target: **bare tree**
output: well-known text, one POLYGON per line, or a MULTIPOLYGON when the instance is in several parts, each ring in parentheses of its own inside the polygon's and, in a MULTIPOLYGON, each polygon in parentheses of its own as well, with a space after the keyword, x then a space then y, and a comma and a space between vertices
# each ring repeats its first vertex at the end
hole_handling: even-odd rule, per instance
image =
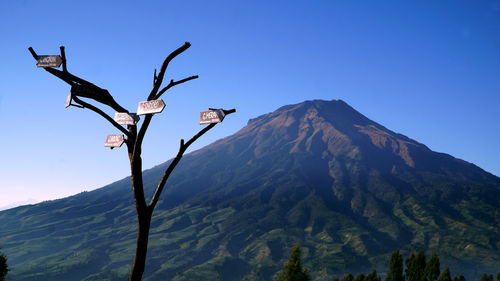
MULTIPOLYGON (((71 94, 68 98, 77 104, 70 104, 78 107, 90 109, 103 117, 126 136, 125 143, 127 147, 131 171, 131 178, 138 223, 138 231, 135 256, 128 281, 136 281, 141 280, 145 267, 147 248, 152 215, 168 178, 183 156, 187 148, 201 136, 214 127, 218 123, 210 123, 186 142, 181 138, 178 153, 167 168, 158 184, 150 202, 146 202, 144 191, 142 171, 141 147, 146 132, 154 114, 146 114, 142 124, 138 130, 138 124, 127 125, 127 130, 108 115, 104 111, 88 102, 82 100, 81 98, 92 100, 102 105, 108 106, 117 112, 130 114, 128 110, 119 105, 108 91, 68 72, 64 46, 60 46, 60 57, 62 61, 62 71, 51 67, 43 67, 46 71, 62 80, 71 86, 71 94)), ((166 70, 170 61, 190 47, 190 43, 186 43, 168 55, 165 59, 158 74, 154 70, 153 87, 147 98, 147 101, 157 100, 168 90, 175 86, 197 78, 197 74, 177 81, 172 80, 161 89, 166 70)), ((30 46, 29 50, 34 58, 38 61, 42 58, 30 46)), ((235 109, 227 110, 220 109, 219 112, 224 116, 235 112, 235 109)))

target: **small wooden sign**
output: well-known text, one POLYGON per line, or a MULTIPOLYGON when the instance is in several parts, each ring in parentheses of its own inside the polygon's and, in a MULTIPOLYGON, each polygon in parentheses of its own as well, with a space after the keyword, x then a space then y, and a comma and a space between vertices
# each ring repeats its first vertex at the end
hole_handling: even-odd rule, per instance
POLYGON ((205 111, 200 112, 200 125, 208 124, 213 123, 218 123, 222 122, 225 116, 223 110, 219 109, 215 110, 211 110, 205 111))
POLYGON ((160 100, 153 100, 149 101, 139 102, 137 111, 137 115, 152 114, 157 113, 161 113, 165 107, 165 102, 164 104, 163 100, 159 99, 160 100))
POLYGON ((61 56, 57 55, 41 55, 43 56, 38 56, 37 61, 37 67, 44 67, 42 68, 49 67, 58 67, 62 64, 62 60, 61 56))
POLYGON ((131 113, 120 113, 116 112, 114 118, 114 120, 118 123, 122 125, 134 125, 139 121, 139 117, 137 114, 131 113))
POLYGON ((67 108, 71 105, 72 97, 72 96, 71 92, 70 92, 67 97, 66 100, 65 108, 67 108))
POLYGON ((121 147, 124 142, 124 135, 108 135, 105 142, 104 146, 113 148, 116 147, 121 147))

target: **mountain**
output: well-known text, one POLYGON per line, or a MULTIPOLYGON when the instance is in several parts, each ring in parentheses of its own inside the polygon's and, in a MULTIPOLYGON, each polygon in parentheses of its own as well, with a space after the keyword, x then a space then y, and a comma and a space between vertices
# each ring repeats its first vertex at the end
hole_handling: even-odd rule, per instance
POLYGON ((12 208, 24 205, 35 204, 39 202, 40 201, 30 198, 25 200, 19 201, 2 206, 0 206, 0 211, 6 210, 12 208))
MULTIPOLYGON (((304 267, 309 268, 315 280, 331 280, 332 276, 349 272, 368 271, 375 267, 380 272, 385 272, 390 252, 399 248, 406 258, 411 250, 423 250, 429 255, 436 250, 442 265, 449 265, 452 274, 475 278, 485 272, 496 273, 500 267, 500 179, 472 164, 445 154, 432 151, 424 145, 373 122, 341 100, 326 101, 314 100, 282 107, 275 111, 250 120, 247 125, 235 134, 215 142, 184 157, 169 181, 153 218, 145 280, 271 280, 282 267, 296 241, 301 241, 304 267)), ((136 232, 136 220, 129 177, 103 188, 62 199, 0 212, 0 244, 9 259, 11 280, 124 280, 133 258, 136 232)), ((168 162, 144 172, 149 197, 168 162)))

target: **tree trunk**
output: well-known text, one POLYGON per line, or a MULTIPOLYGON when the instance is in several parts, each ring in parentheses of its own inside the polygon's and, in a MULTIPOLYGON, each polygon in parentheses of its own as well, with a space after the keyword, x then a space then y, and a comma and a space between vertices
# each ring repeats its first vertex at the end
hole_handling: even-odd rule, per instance
POLYGON ((136 245, 136 250, 134 259, 133 264, 129 278, 129 281, 140 281, 144 272, 147 252, 149 232, 150 228, 151 218, 151 212, 147 209, 142 212, 138 212, 138 233, 136 245))

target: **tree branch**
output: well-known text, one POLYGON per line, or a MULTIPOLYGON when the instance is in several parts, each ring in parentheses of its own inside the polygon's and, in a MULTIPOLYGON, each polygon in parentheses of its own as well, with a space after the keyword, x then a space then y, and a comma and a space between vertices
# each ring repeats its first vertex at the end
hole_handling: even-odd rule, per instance
POLYGON ((38 61, 38 56, 32 47, 29 47, 28 49, 36 61, 37 59, 38 61))
MULTIPOLYGON (((167 169, 162 177, 150 202, 148 206, 151 210, 154 210, 168 178, 183 156, 184 153, 188 147, 200 137, 214 127, 217 123, 212 123, 208 125, 208 126, 201 130, 188 141, 189 142, 184 143, 184 139, 181 139, 180 143, 180 147, 178 152, 176 156, 167 169)), ((224 110, 223 108, 222 110, 226 116, 236 112, 236 109, 224 110)))
POLYGON ((65 50, 64 46, 60 46, 61 57, 62 59, 63 72, 68 72, 67 69, 66 58, 65 54, 65 50))
POLYGON ((161 90, 158 93, 154 98, 154 99, 158 99, 162 94, 172 87, 186 82, 191 80, 199 78, 198 74, 193 76, 191 76, 178 81, 171 80, 169 84, 161 90))
POLYGON ((184 143, 184 139, 181 139, 180 144, 179 150, 176 156, 167 169, 163 175, 150 202, 148 206, 150 210, 154 209, 157 203, 162 192, 166 182, 171 173, 177 165, 183 156, 184 153, 189 146, 200 137, 214 127, 218 123, 212 123, 206 127, 201 130, 188 141, 189 142, 184 143))
POLYGON ((140 150, 141 145, 148 127, 151 121, 153 114, 146 114, 146 115, 139 131, 135 140, 134 149, 133 153, 134 155, 139 152, 138 149, 140 150))
MULTIPOLYGON (((158 91, 161 85, 168 65, 170 61, 183 52, 188 49, 192 45, 188 42, 184 42, 186 43, 168 55, 165 59, 159 71, 158 75, 156 75, 156 68, 154 75, 154 85, 147 99, 149 101, 157 98, 161 96, 165 91, 174 86, 188 81, 194 79, 198 78, 198 76, 192 76, 175 82, 172 80, 159 94, 158 91)), ((138 153, 137 148, 141 146, 144 137, 152 118, 153 114, 147 114, 142 124, 136 139, 135 140, 133 155, 134 154, 138 153)))
POLYGON ((112 118, 100 109, 90 104, 83 101, 77 97, 73 95, 72 99, 76 102, 81 105, 85 108, 87 108, 95 112, 103 117, 108 121, 115 127, 124 133, 127 137, 127 142, 131 139, 132 139, 130 134, 128 130, 127 130, 119 124, 112 118))
POLYGON ((183 52, 191 46, 190 42, 185 42, 184 45, 183 45, 174 51, 166 57, 161 67, 160 71, 154 84, 154 86, 149 95, 147 101, 152 100, 156 95, 162 83, 165 72, 168 65, 170 61, 178 55, 183 52))
MULTIPOLYGON (((99 87, 94 84, 72 74, 67 71, 67 62, 64 49, 64 45, 60 47, 61 52, 61 56, 63 61, 63 71, 48 67, 43 68, 48 72, 62 80, 71 86, 75 87, 75 91, 74 95, 76 95, 92 99, 98 102, 109 106, 118 112, 129 112, 117 103, 107 90, 99 87)), ((37 60, 39 56, 35 52, 32 47, 28 47, 29 50, 33 57, 37 60)))

